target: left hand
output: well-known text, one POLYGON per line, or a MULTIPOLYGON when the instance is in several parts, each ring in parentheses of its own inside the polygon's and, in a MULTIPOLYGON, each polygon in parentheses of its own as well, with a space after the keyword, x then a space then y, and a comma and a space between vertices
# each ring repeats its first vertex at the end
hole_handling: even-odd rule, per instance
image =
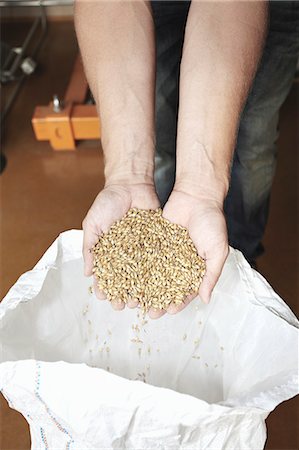
MULTIPOLYGON (((220 275, 229 251, 226 223, 221 204, 209 198, 192 196, 188 193, 180 191, 174 189, 169 198, 163 210, 163 217, 174 223, 176 223, 187 228, 190 236, 193 241, 199 255, 205 259, 206 263, 206 271, 201 285, 197 294, 187 297, 184 303, 178 306, 171 303, 166 312, 173 314, 178 312, 185 308, 190 301, 198 295, 204 303, 209 303, 212 292, 220 275)), ((150 318, 158 318, 165 314, 166 311, 158 311, 153 309, 149 311, 150 318)))

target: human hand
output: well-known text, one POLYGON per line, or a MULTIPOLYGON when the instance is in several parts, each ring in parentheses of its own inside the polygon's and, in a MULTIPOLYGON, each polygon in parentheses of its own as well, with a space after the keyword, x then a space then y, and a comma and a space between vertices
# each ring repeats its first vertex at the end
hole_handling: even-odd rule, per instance
MULTIPOLYGON (((199 290, 198 294, 193 294, 187 298, 183 304, 178 306, 171 304, 167 310, 168 313, 173 314, 180 311, 198 295, 205 303, 209 302, 212 291, 220 275, 229 251, 226 224, 221 204, 211 199, 197 197, 185 192, 179 191, 174 189, 169 198, 163 210, 163 217, 174 223, 186 227, 199 255, 205 259, 206 263, 206 272, 199 290)), ((150 310, 149 315, 153 318, 159 318, 167 312, 165 311, 150 310)))
MULTIPOLYGON (((153 184, 140 183, 138 184, 115 184, 106 186, 98 195, 88 212, 83 222, 83 230, 84 234, 83 243, 84 271, 86 276, 91 276, 93 267, 93 257, 91 250, 98 240, 99 236, 103 233, 106 233, 114 222, 122 218, 130 208, 151 209, 157 209, 160 205, 153 184)), ((125 306, 125 304, 116 300, 111 302, 113 308, 117 310, 122 310, 125 306)), ((94 280, 94 289, 96 294, 99 299, 106 299, 106 295, 102 292, 98 290, 96 282, 94 280)), ((137 303, 131 299, 127 304, 130 307, 136 307, 137 303)))

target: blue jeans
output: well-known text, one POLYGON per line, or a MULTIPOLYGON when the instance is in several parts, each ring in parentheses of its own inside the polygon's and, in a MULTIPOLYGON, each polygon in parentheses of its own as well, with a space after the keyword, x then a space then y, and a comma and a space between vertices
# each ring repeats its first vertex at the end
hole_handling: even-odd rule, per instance
MULTIPOLYGON (((252 263, 263 251, 262 240, 268 216, 271 188, 276 164, 279 111, 290 90, 296 69, 299 52, 299 2, 279 1, 270 1, 269 6, 270 20, 268 33, 262 58, 243 112, 241 118, 232 167, 230 187, 224 207, 227 222, 229 241, 230 245, 242 251, 247 260, 252 263)), ((155 1, 151 2, 155 24, 157 57, 156 88, 156 136, 155 179, 157 191, 162 205, 165 203, 173 187, 175 176, 176 135, 177 127, 179 72, 185 26, 190 4, 189 1, 155 1)))

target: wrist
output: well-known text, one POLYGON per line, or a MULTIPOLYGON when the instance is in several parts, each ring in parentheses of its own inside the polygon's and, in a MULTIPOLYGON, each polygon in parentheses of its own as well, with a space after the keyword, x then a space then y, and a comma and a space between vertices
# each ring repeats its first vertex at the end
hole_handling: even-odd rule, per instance
POLYGON ((142 185, 152 187, 154 187, 154 181, 153 176, 144 172, 131 171, 127 171, 119 171, 112 174, 107 177, 105 173, 105 187, 116 185, 127 186, 142 185))
POLYGON ((189 173, 181 176, 177 176, 173 190, 177 192, 181 192, 193 197, 199 201, 208 203, 213 204, 222 209, 224 201, 226 197, 228 191, 229 185, 229 177, 223 177, 219 178, 215 177, 207 177, 206 175, 202 175, 198 174, 197 177, 193 176, 193 178, 189 173))
POLYGON ((102 140, 103 151, 104 155, 104 172, 106 184, 154 184, 154 138, 151 136, 139 136, 132 133, 129 137, 123 136, 115 136, 111 138, 102 140))
POLYGON ((150 185, 154 186, 154 161, 148 160, 144 160, 139 157, 135 157, 131 159, 129 158, 124 161, 119 160, 114 162, 110 161, 105 164, 104 172, 105 178, 105 186, 114 184, 125 185, 132 185, 141 184, 150 185))
POLYGON ((179 151, 177 157, 177 164, 175 185, 176 189, 180 190, 197 197, 210 199, 219 203, 223 204, 229 189, 231 158, 232 153, 231 146, 223 146, 219 152, 219 146, 207 146, 189 143, 179 147, 188 150, 188 156, 185 152, 179 151))

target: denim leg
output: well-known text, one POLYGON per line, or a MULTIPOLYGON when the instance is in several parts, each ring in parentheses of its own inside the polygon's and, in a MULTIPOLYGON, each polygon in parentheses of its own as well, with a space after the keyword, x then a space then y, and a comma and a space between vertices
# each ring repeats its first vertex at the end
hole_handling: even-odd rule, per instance
POLYGON ((176 144, 178 104, 179 82, 179 70, 183 44, 184 30, 190 4, 190 1, 157 1, 153 0, 151 3, 155 25, 156 41, 156 109, 155 113, 156 139, 155 173, 155 182, 158 195, 162 205, 166 202, 174 184, 175 174, 176 144))
POLYGON ((262 240, 268 216, 270 194, 276 163, 276 143, 278 136, 279 109, 289 93, 296 69, 299 51, 299 2, 277 1, 270 1, 270 21, 269 30, 262 59, 241 118, 239 130, 232 168, 230 188, 225 204, 225 210, 227 221, 230 245, 242 251, 249 262, 253 262, 263 251, 262 240))

